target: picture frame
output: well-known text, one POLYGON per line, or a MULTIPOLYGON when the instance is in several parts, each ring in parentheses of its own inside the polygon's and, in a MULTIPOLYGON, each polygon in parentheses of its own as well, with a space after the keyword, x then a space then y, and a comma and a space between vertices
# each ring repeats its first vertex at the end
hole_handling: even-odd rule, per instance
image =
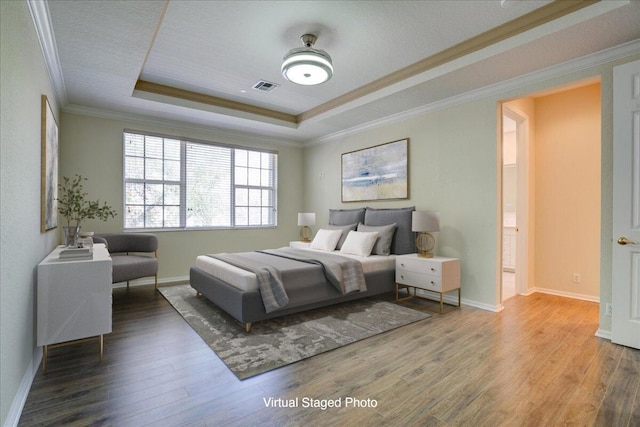
POLYGON ((409 138, 400 140, 342 154, 341 162, 342 176, 342 202, 351 202, 399 199, 409 199, 408 167, 409 163, 409 138))
POLYGON ((41 232, 45 232, 57 227, 58 220, 57 203, 58 181, 58 126, 54 115, 46 95, 42 95, 41 98, 41 232))

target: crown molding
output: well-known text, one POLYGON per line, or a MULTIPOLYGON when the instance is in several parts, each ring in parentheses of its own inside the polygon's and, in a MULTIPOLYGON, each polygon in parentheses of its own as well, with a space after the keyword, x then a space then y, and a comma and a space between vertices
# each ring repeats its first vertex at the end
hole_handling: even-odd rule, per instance
POLYGON ((217 138, 238 140, 239 141, 256 143, 261 145, 268 144, 295 147, 299 148, 302 147, 302 143, 298 141, 258 135, 252 133, 236 131, 225 130, 219 127, 209 126, 196 124, 192 124, 176 120, 169 120, 140 114, 119 112, 108 110, 71 104, 62 108, 62 112, 66 113, 111 120, 150 126, 183 130, 184 131, 198 131, 207 132, 217 138))
POLYGON ((520 35, 528 31, 597 3, 602 0, 580 0, 578 1, 555 1, 526 14, 464 41, 424 59, 401 69, 307 111, 298 116, 299 123, 324 114, 339 107, 361 99, 441 66, 475 53, 513 37, 520 35))
POLYGON ((523 75, 468 92, 379 119, 354 127, 304 142, 305 147, 328 142, 387 125, 395 123, 428 113, 441 110, 480 99, 490 96, 497 96, 506 92, 518 90, 540 82, 588 69, 602 64, 640 53, 640 38, 621 45, 537 71, 523 75))
POLYGON ((138 80, 134 88, 133 96, 137 96, 138 93, 143 92, 161 96, 165 98, 159 101, 176 105, 180 105, 170 100, 175 99, 182 100, 198 104, 202 104, 225 111, 224 114, 232 115, 236 115, 241 118, 245 118, 250 117, 254 120, 265 121, 269 123, 283 125, 290 127, 295 127, 298 123, 296 116, 279 111, 274 110, 201 93, 186 90, 147 81, 138 80))
POLYGON ((27 2, 35 28, 44 58, 47 70, 56 95, 57 100, 60 105, 66 105, 68 99, 61 65, 59 60, 58 53, 52 26, 47 1, 27 0, 27 2))

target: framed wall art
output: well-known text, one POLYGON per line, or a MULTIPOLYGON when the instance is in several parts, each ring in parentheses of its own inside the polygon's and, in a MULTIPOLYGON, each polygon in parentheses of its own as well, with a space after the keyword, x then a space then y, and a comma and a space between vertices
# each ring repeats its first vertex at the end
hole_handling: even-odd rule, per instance
POLYGON ((58 178, 58 127, 52 110, 46 95, 42 95, 41 100, 41 231, 45 232, 57 227, 57 200, 58 178))
POLYGON ((409 198, 408 177, 408 162, 409 138, 342 154, 342 202, 349 202, 382 200, 393 199, 405 199, 409 198))

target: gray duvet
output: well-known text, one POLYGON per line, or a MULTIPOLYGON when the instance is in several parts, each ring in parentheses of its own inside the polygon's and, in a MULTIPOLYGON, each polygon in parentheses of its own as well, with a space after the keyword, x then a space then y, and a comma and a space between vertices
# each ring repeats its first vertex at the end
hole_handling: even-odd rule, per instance
POLYGON ((361 263, 353 259, 332 254, 327 254, 285 247, 284 248, 253 252, 208 254, 207 255, 256 274, 260 293, 267 313, 271 312, 285 306, 289 301, 286 290, 310 283, 327 283, 334 286, 343 294, 367 290, 361 263))

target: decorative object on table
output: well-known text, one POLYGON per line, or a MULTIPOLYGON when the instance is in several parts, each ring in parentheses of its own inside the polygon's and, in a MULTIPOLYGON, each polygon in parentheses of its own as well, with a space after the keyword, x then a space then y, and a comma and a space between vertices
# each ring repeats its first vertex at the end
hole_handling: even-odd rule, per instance
POLYGON ((79 232, 78 235, 79 236, 78 241, 78 246, 84 248, 92 248, 94 243, 93 240, 94 232, 79 232))
POLYGON ((302 242, 311 242, 312 231, 310 226, 315 225, 316 221, 316 213, 298 213, 298 226, 301 226, 300 235, 302 242))
POLYGON ((392 199, 405 199, 409 198, 408 183, 408 152, 409 138, 401 140, 342 154, 342 201, 347 202, 392 199))
POLYGON ((262 321, 255 323, 250 333, 246 333, 236 320, 205 298, 196 296, 196 292, 188 285, 179 285, 159 288, 161 293, 239 379, 245 379, 385 332, 431 317, 427 313, 375 298, 367 298, 262 321))
POLYGON ((292 49, 284 56, 281 71, 284 77, 291 82, 302 85, 317 85, 325 82, 332 78, 333 72, 332 60, 329 54, 323 50, 312 48, 318 38, 312 34, 305 34, 300 38, 304 46, 292 49))
POLYGON ((82 182, 87 180, 80 175, 76 174, 73 178, 63 177, 63 182, 59 186, 59 196, 57 200, 57 211, 66 218, 68 224, 64 227, 65 241, 65 246, 70 247, 77 247, 80 227, 82 222, 87 219, 98 219, 104 221, 111 217, 115 217, 118 214, 105 202, 87 200, 88 193, 84 192, 82 182))
POLYGON ((44 232, 57 227, 57 200, 58 178, 58 127, 50 105, 46 95, 42 95, 41 98, 41 203, 41 231, 44 232))
POLYGON ((65 247, 64 249, 60 250, 58 258, 61 259, 77 260, 80 259, 93 259, 93 248, 75 247, 65 247))
POLYGON ((425 258, 432 258, 433 254, 432 251, 435 245, 435 238, 430 233, 439 231, 440 213, 435 211, 414 211, 412 214, 412 231, 419 233, 416 239, 416 246, 418 250, 418 256, 425 258))

